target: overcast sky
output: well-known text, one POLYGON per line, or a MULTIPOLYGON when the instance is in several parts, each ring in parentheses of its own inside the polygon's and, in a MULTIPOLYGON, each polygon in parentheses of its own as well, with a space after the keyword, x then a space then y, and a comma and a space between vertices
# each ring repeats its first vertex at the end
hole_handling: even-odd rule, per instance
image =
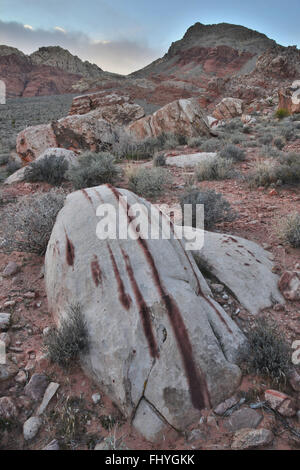
POLYGON ((30 53, 42 46, 59 45, 66 48, 81 58, 95 63, 105 70, 126 74, 143 67, 164 54, 172 42, 181 38, 188 27, 198 21, 205 24, 224 22, 240 24, 264 33, 282 45, 300 45, 300 0, 253 0, 245 2, 241 0, 215 0, 211 2, 203 0, 51 0, 0 0, 0 43, 19 48, 26 53, 30 53))

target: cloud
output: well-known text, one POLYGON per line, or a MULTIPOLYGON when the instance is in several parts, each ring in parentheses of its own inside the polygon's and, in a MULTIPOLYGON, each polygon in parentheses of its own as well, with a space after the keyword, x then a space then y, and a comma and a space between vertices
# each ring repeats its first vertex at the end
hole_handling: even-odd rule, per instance
POLYGON ((24 25, 25 30, 26 29, 33 30, 33 27, 31 25, 25 24, 24 25))
POLYGON ((66 33, 66 30, 64 28, 57 26, 56 27, 55 25, 54 30, 62 33, 66 33))
POLYGON ((29 25, 25 25, 15 22, 5 22, 0 20, 0 44, 18 48, 28 55, 43 46, 51 46, 58 45, 69 50, 73 54, 77 55, 83 60, 87 60, 96 64, 104 70, 117 73, 127 74, 145 66, 162 55, 162 51, 149 47, 145 41, 130 40, 126 39, 112 40, 100 39, 92 38, 83 32, 77 31, 67 31, 63 28, 59 26, 55 26, 52 30, 38 29, 34 29, 29 25))

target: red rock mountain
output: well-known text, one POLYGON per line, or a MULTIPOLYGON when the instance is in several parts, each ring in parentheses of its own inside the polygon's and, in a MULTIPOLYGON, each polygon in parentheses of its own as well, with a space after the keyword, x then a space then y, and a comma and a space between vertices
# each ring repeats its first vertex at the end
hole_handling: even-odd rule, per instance
POLYGON ((224 23, 213 25, 205 25, 197 23, 189 28, 182 39, 173 43, 166 54, 146 67, 127 76, 123 76, 102 71, 98 66, 81 60, 60 47, 43 47, 29 57, 16 49, 0 45, 0 78, 6 81, 9 96, 31 96, 66 93, 82 93, 100 90, 110 90, 157 106, 161 106, 180 98, 198 97, 201 103, 208 107, 225 95, 243 99, 248 103, 276 95, 278 88, 287 84, 291 79, 300 78, 300 51, 294 46, 288 48, 280 46, 263 34, 245 27, 224 23))

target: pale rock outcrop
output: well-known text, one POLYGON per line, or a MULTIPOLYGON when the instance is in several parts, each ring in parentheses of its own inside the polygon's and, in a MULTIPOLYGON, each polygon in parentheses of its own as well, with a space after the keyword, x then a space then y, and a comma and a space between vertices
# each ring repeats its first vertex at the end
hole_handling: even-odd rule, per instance
MULTIPOLYGON (((64 207, 58 215, 48 246, 45 259, 45 278, 49 309, 59 323, 60 318, 68 315, 68 306, 73 303, 79 303, 88 328, 89 352, 80 355, 83 367, 100 384, 102 389, 115 401, 126 416, 136 416, 136 423, 142 423, 138 418, 142 412, 142 405, 151 416, 151 437, 147 432, 147 422, 137 425, 140 432, 152 439, 160 438, 164 426, 161 422, 168 423, 176 429, 183 430, 188 425, 200 419, 200 409, 216 405, 233 394, 240 381, 241 372, 236 363, 240 348, 246 346, 246 339, 235 323, 213 299, 209 288, 190 254, 186 252, 181 241, 174 239, 124 239, 120 238, 105 240, 96 237, 97 225, 100 219, 96 214, 97 208, 110 203, 122 219, 134 225, 131 216, 126 216, 128 210, 133 210, 136 203, 142 204, 140 223, 141 228, 147 222, 152 205, 129 191, 105 185, 74 192, 68 196, 64 207)), ((159 228, 160 212, 154 212, 151 229, 159 228)), ((114 223, 114 214, 109 215, 109 223, 114 223)))
POLYGON ((289 113, 293 114, 300 113, 300 80, 295 80, 289 88, 279 90, 278 93, 279 100, 278 109, 285 109, 289 111, 289 113))
MULTIPOLYGON (((68 162, 69 168, 76 166, 78 160, 78 156, 73 151, 67 150, 63 148, 49 148, 42 153, 35 161, 40 161, 46 158, 53 157, 59 157, 68 162)), ((25 177, 26 166, 24 166, 18 170, 8 177, 3 183, 7 185, 15 183, 24 181, 25 177)))
POLYGON ((243 115, 243 100, 237 98, 225 97, 227 98, 223 98, 221 102, 217 105, 213 113, 213 115, 217 120, 230 119, 239 116, 243 115))
POLYGON ((180 167, 196 167, 200 162, 207 161, 211 161, 215 159, 217 154, 213 152, 208 153, 204 152, 198 152, 200 153, 188 154, 178 155, 166 158, 166 165, 180 167))
POLYGON ((131 122, 144 117, 145 113, 143 108, 139 105, 132 102, 128 96, 121 96, 115 93, 108 94, 104 91, 80 96, 74 98, 72 104, 69 115, 82 114, 93 112, 93 116, 104 119, 112 124, 123 125, 127 125, 131 122))
POLYGON ((300 272, 298 271, 285 271, 281 276, 278 283, 278 286, 283 295, 287 300, 291 300, 291 301, 300 299, 300 272))
POLYGON ((188 136, 192 137, 202 135, 209 135, 210 131, 210 126, 206 115, 196 98, 191 99, 181 99, 168 104, 155 112, 151 115, 145 117, 134 122, 128 126, 128 132, 137 139, 143 139, 149 137, 155 137, 163 133, 169 133, 188 136))
MULTIPOLYGON (((201 267, 212 274, 232 292, 241 304, 251 313, 255 315, 261 310, 271 306, 276 303, 284 303, 284 299, 280 293, 278 286, 278 276, 272 272, 273 263, 268 256, 268 252, 254 242, 238 237, 230 235, 204 231, 204 243, 202 249, 191 251, 201 271, 201 267)), ((195 231, 190 227, 186 227, 186 230, 195 231)))
POLYGON ((34 160, 46 150, 51 147, 56 147, 56 139, 51 124, 41 124, 43 125, 31 126, 26 128, 18 134, 16 142, 16 148, 17 152, 21 159, 25 162, 29 162, 34 160))

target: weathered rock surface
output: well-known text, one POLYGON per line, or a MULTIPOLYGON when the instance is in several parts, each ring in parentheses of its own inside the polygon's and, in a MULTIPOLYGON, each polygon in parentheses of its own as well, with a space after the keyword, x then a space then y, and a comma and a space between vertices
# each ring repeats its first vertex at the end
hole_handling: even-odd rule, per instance
POLYGON ((228 418, 224 422, 224 426, 228 431, 234 432, 244 428, 256 428, 261 421, 262 421, 263 417, 259 412, 253 409, 244 407, 236 411, 228 418))
MULTIPOLYGON (((46 158, 53 157, 59 157, 68 162, 69 168, 76 166, 78 157, 73 151, 67 150, 63 148, 49 148, 42 153, 39 157, 37 157, 35 161, 40 161, 46 158)), ((7 185, 16 183, 24 181, 25 176, 26 166, 24 166, 18 170, 8 177, 3 183, 7 185)))
MULTIPOLYGON (((194 250, 192 253, 200 269, 202 267, 211 273, 233 293, 241 304, 252 314, 257 314, 260 310, 271 306, 275 303, 284 303, 284 300, 279 291, 278 286, 278 276, 272 272, 273 262, 268 258, 268 254, 265 250, 255 243, 239 237, 205 231, 204 238, 204 244, 201 250, 194 250)), ((189 228, 192 232, 195 229, 189 228)))
POLYGON ((16 146, 17 152, 21 159, 25 162, 33 161, 49 148, 61 148, 68 149, 73 151, 84 150, 100 151, 108 149, 117 137, 117 132, 115 128, 105 120, 97 118, 92 112, 85 115, 76 115, 66 117, 48 124, 30 127, 27 128, 18 134, 16 146))
POLYGON ((0 398, 0 419, 7 420, 13 419, 17 417, 18 413, 15 405, 13 401, 10 397, 4 396, 0 398))
POLYGON ((196 99, 180 99, 169 104, 161 108, 151 115, 134 122, 128 126, 129 133, 138 139, 143 139, 149 137, 155 137, 163 133, 170 133, 188 136, 209 135, 210 129, 207 117, 199 103, 196 99))
POLYGON ((43 397, 46 389, 48 385, 49 381, 48 377, 46 375, 42 374, 34 373, 36 374, 33 374, 30 380, 24 389, 25 393, 26 396, 30 397, 33 401, 38 401, 42 400, 43 397))
POLYGON ((0 383, 10 379, 14 377, 17 373, 18 371, 18 367, 14 364, 8 361, 4 364, 1 364, 0 362, 0 383))
POLYGON ((144 117, 145 113, 143 108, 137 104, 133 103, 128 96, 121 96, 114 93, 108 94, 104 91, 80 96, 74 98, 72 104, 69 115, 84 114, 94 111, 93 115, 99 118, 104 119, 112 124, 123 125, 127 125, 131 122, 144 117))
POLYGON ((290 114, 300 113, 300 80, 296 80, 290 87, 283 90, 282 89, 278 91, 278 95, 279 99, 278 109, 284 109, 288 110, 290 114))
POLYGON ((5 277, 9 277, 13 276, 19 272, 20 271, 20 267, 16 262, 12 261, 10 261, 5 267, 3 271, 2 272, 2 276, 5 277))
POLYGON ((283 393, 276 390, 269 389, 265 391, 265 399, 270 406, 272 408, 280 413, 281 415, 289 417, 294 416, 296 413, 295 403, 293 399, 287 395, 283 393))
POLYGON ((281 276, 278 283, 278 286, 284 297, 288 300, 299 300, 300 298, 300 277, 298 272, 294 271, 285 271, 281 276))
POLYGON ((0 331, 8 329, 8 328, 10 324, 11 319, 11 315, 10 313, 0 312, 0 331))
POLYGON ((262 429, 257 430, 249 429, 244 429, 240 430, 235 433, 233 442, 231 448, 234 450, 243 450, 257 448, 265 446, 271 443, 274 437, 271 431, 267 429, 262 429))
MULTIPOLYGON (((66 314, 67 305, 78 301, 83 307, 82 312, 88 327, 90 349, 88 354, 82 355, 83 367, 96 379, 127 416, 131 416, 143 397, 169 423, 177 429, 184 429, 186 425, 200 418, 200 409, 206 406, 215 406, 234 392, 240 380, 241 372, 235 364, 239 347, 245 344, 245 338, 237 326, 211 297, 210 290, 192 258, 178 240, 132 239, 99 240, 96 235, 98 220, 96 213, 98 206, 108 203, 119 209, 119 197, 126 196, 129 200, 120 199, 120 217, 126 221, 126 209, 138 202, 143 204, 141 227, 148 219, 150 204, 126 190, 118 190, 107 185, 74 192, 67 197, 65 206, 59 214, 48 245, 45 261, 45 277, 49 309, 57 319, 66 314), (122 343, 115 340, 122 337, 122 343)), ((157 228, 159 214, 157 212, 151 228, 157 228)))
POLYGON ((180 167, 196 167, 198 163, 205 161, 209 161, 213 160, 216 156, 217 154, 213 152, 208 153, 204 152, 200 152, 202 153, 187 154, 179 155, 171 157, 167 157, 166 160, 166 165, 180 167))
POLYGON ((23 426, 23 431, 24 439, 26 440, 30 440, 34 438, 37 434, 42 424, 42 422, 40 418, 35 416, 31 416, 27 421, 26 420, 23 426))
POLYGON ((217 105, 213 113, 214 117, 219 120, 230 119, 235 117, 240 116, 243 114, 243 101, 240 99, 236 98, 226 97, 227 98, 223 98, 221 102, 217 105))

